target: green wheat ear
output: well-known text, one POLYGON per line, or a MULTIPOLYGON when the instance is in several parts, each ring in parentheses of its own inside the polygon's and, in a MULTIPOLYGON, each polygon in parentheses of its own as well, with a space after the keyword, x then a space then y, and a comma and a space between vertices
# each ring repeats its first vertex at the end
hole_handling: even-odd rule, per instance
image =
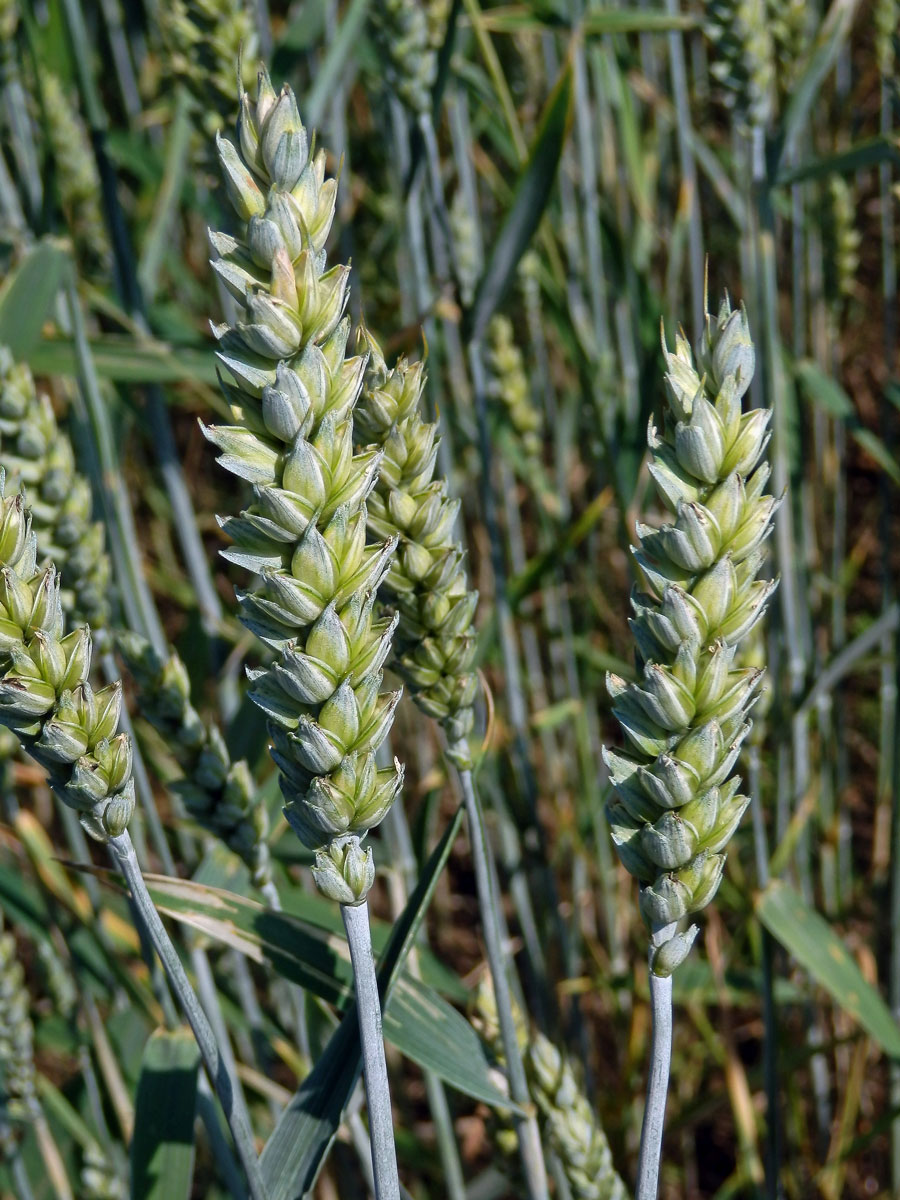
POLYGON ((66 634, 58 573, 53 563, 38 571, 36 541, 22 494, 5 495, 5 478, 0 470, 0 658, 7 671, 0 680, 0 722, 14 732, 23 748, 47 771, 50 785, 62 801, 77 812, 80 823, 93 838, 104 843, 125 831, 135 803, 131 741, 127 734, 115 734, 121 710, 122 690, 118 681, 96 692, 89 682, 93 641, 88 625, 66 634))
POLYGON ((72 237, 78 259, 85 270, 104 275, 109 273, 112 263, 112 252, 101 207, 101 184, 88 132, 80 113, 73 105, 72 97, 58 77, 50 71, 42 69, 39 79, 48 143, 52 158, 54 177, 61 207, 72 237))
POLYGON ((36 1090, 32 1024, 29 1015, 30 1004, 22 966, 17 957, 15 940, 9 931, 4 930, 0 915, 0 1155, 11 1154, 23 1130, 23 1126, 35 1115, 38 1103, 36 1090))
POLYGON ((404 774, 399 763, 379 769, 374 755, 389 731, 400 694, 382 690, 382 668, 389 653, 395 621, 377 616, 374 597, 391 561, 396 539, 366 544, 366 499, 373 487, 382 455, 374 447, 353 452, 353 420, 366 360, 346 355, 349 321, 344 317, 349 267, 327 267, 325 248, 335 209, 336 180, 325 178, 325 151, 310 156, 310 143, 289 87, 276 94, 265 71, 260 72, 257 101, 242 94, 237 144, 217 139, 228 195, 242 223, 238 235, 210 234, 219 257, 213 265, 241 307, 237 325, 216 327, 220 361, 235 382, 221 382, 235 423, 205 430, 225 468, 252 485, 254 498, 240 516, 221 522, 234 544, 224 556, 261 577, 258 590, 238 593, 242 621, 277 652, 271 665, 251 673, 251 697, 266 712, 288 820, 306 846, 316 851, 315 879, 322 892, 346 906, 363 902, 374 878, 372 854, 360 841, 383 818, 399 792, 404 774))
POLYGON ((747 719, 763 675, 762 669, 735 667, 736 650, 763 615, 775 583, 756 579, 763 562, 763 545, 779 502, 764 493, 770 468, 760 460, 768 440, 768 411, 740 409, 754 372, 755 353, 744 310, 732 310, 726 296, 716 320, 708 316, 695 361, 686 338, 679 333, 673 353, 665 347, 667 403, 662 431, 650 425, 651 472, 661 498, 676 514, 675 521, 656 529, 639 524, 640 546, 634 551, 647 591, 633 591, 631 627, 637 644, 638 683, 608 675, 608 688, 627 743, 626 751, 603 749, 617 797, 607 807, 613 839, 623 864, 640 882, 640 909, 652 932, 651 966, 657 975, 669 975, 688 954, 698 928, 679 929, 680 920, 708 904, 719 887, 725 860, 723 853, 748 803, 732 770, 752 723, 747 719))
POLYGON ((71 439, 59 427, 48 395, 38 391, 27 364, 15 362, 7 348, 0 346, 0 446, 8 493, 24 486, 31 515, 31 528, 36 537, 38 560, 52 559, 62 577, 61 603, 72 623, 89 623, 95 636, 106 629, 109 618, 110 561, 104 547, 103 524, 91 520, 92 497, 89 482, 77 471, 71 439))
POLYGON ((453 533, 460 502, 449 497, 445 480, 434 477, 438 446, 438 426, 422 420, 420 405, 425 382, 424 365, 403 360, 389 370, 376 339, 366 330, 361 337, 369 352, 369 365, 356 417, 357 436, 383 450, 380 472, 368 505, 369 528, 379 537, 398 539, 397 551, 385 579, 383 595, 395 610, 398 620, 392 666, 409 687, 418 706, 444 728, 451 758, 462 768, 472 765, 468 741, 474 722, 473 708, 479 686, 475 667, 476 637, 472 623, 479 594, 469 589, 463 549, 453 533))
POLYGON ((750 126, 766 127, 771 113, 775 76, 775 52, 772 29, 764 0, 707 0, 705 7, 705 29, 714 49, 709 71, 722 87, 725 103, 734 109, 740 121, 750 126))
POLYGON ((371 8, 371 19, 374 36, 385 66, 385 79, 390 89, 405 106, 417 115, 426 112, 431 104, 431 92, 437 76, 438 52, 443 43, 452 4, 445 0, 381 0, 371 8))
MULTIPOLYGON (((574 1063, 539 1030, 530 1029, 522 1011, 516 1004, 514 1015, 518 1043, 522 1052, 530 1097, 537 1110, 542 1136, 564 1171, 572 1200, 628 1200, 628 1190, 615 1168, 606 1134, 586 1095, 574 1063)), ((505 1065, 495 998, 489 977, 485 976, 477 989, 474 1022, 499 1063, 505 1065)), ((508 1130, 500 1129, 498 1140, 502 1148, 508 1140, 508 1130)))
POLYGON ((159 26, 166 55, 168 72, 185 87, 195 101, 205 132, 212 137, 221 127, 221 113, 231 111, 234 102, 235 66, 237 61, 242 84, 249 84, 253 78, 252 64, 257 52, 257 39, 252 0, 162 0, 159 9, 159 26))
POLYGON ((520 443, 522 452, 526 459, 539 460, 542 452, 541 415, 533 401, 522 353, 516 341, 512 322, 504 314, 495 314, 490 321, 487 332, 486 363, 490 377, 488 387, 489 394, 497 401, 504 418, 520 443))

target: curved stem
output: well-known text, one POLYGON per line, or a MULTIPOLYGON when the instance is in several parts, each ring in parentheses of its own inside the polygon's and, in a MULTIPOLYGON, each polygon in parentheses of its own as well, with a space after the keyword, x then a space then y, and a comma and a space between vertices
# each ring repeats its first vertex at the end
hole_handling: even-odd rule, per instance
POLYGON ((514 1116, 514 1120, 529 1200, 548 1200, 547 1176, 538 1126, 533 1114, 524 1066, 516 1033, 509 983, 497 916, 499 902, 494 889, 481 808, 471 771, 467 769, 459 772, 467 814, 470 841, 485 947, 493 984, 498 1017, 512 1100, 526 1112, 514 1116))
POLYGON ((658 976, 651 969, 649 977, 652 1019, 651 1057, 646 1104, 643 1118, 635 1200, 656 1200, 658 1193, 658 1182, 672 1049, 672 978, 658 976))
POLYGON ((237 1153, 246 1174, 252 1200, 267 1200, 267 1194, 261 1176, 248 1115, 224 1063, 215 1035, 185 972, 180 959, 165 929, 145 885, 130 836, 127 831, 110 840, 110 847, 114 852, 132 894, 136 913, 144 924, 184 1014, 195 1036, 207 1072, 221 1104, 233 1136, 237 1153))
POLYGON ((376 1200, 400 1200, 400 1189, 393 1130, 392 1113, 383 1039, 381 1009, 370 934, 368 905, 365 901, 358 905, 341 907, 353 967, 369 1122, 376 1200))
POLYGON ((20 1153, 16 1151, 12 1158, 9 1168, 18 1200, 34 1200, 34 1196, 25 1166, 20 1153))

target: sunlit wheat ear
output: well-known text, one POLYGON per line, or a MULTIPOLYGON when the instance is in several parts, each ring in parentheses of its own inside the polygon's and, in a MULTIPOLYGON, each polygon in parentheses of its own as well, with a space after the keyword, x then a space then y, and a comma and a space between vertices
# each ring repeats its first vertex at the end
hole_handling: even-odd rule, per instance
POLYGON ((72 440, 59 428, 49 396, 37 390, 28 365, 16 362, 5 347, 0 346, 0 450, 8 494, 23 486, 31 515, 31 528, 36 538, 38 562, 52 558, 62 578, 61 600, 64 610, 73 623, 90 623, 95 637, 106 628, 109 617, 110 562, 104 547, 103 524, 91 520, 92 497, 89 481, 76 471, 72 440))
POLYGON ((640 881, 640 911, 654 934, 651 964, 656 975, 669 975, 688 954, 698 927, 681 928, 682 919, 708 905, 718 888, 725 862, 724 851, 747 805, 734 769, 763 671, 734 666, 739 645, 762 617, 775 583, 756 579, 778 501, 764 492, 770 469, 760 460, 768 440, 769 411, 740 409, 754 370, 754 351, 744 309, 732 310, 726 297, 716 319, 708 316, 695 361, 685 337, 677 334, 674 353, 665 348, 667 401, 661 429, 650 425, 651 472, 661 499, 675 514, 675 520, 656 528, 638 525, 640 544, 634 552, 646 589, 633 591, 631 627, 636 641, 638 680, 635 684, 610 674, 607 683, 626 741, 626 749, 603 751, 617 795, 607 809, 614 841, 623 864, 640 881))
POLYGON ((739 120, 749 126, 766 127, 771 114, 775 70, 772 32, 765 0, 709 0, 705 6, 705 30, 713 46, 710 69, 711 73, 721 86, 724 102, 734 108, 739 120))
POLYGON ((431 105, 431 92, 437 76, 438 52, 444 41, 451 4, 444 0, 382 0, 371 7, 370 14, 375 40, 382 57, 386 84, 402 103, 415 114, 425 113, 431 105))
POLYGON ((397 551, 386 576, 382 594, 397 614, 393 667, 407 684, 418 706, 444 727, 451 755, 459 766, 470 765, 468 740, 473 724, 473 707, 479 686, 475 669, 476 637, 472 623, 479 594, 469 589, 464 552, 453 531, 460 502, 449 498, 446 481, 435 477, 439 427, 423 420, 419 409, 425 382, 424 364, 402 360, 389 371, 377 341, 367 332, 363 338, 369 352, 369 366, 356 416, 358 437, 381 448, 383 455, 379 475, 368 505, 369 527, 379 537, 397 539, 397 551))
POLYGON ((54 167, 53 177, 61 208, 73 240, 78 260, 87 273, 108 274, 112 264, 112 252, 104 222, 101 204, 101 186, 93 151, 87 129, 77 108, 73 107, 74 97, 52 71, 42 71, 40 75, 40 92, 42 106, 35 118, 45 120, 48 141, 54 167))
MULTIPOLYGON (((525 1016, 516 1005, 515 1014, 518 1039, 525 1066, 531 1099, 537 1110, 543 1138, 556 1157, 566 1177, 572 1200, 627 1200, 628 1192, 614 1165, 606 1134, 586 1095, 573 1062, 539 1030, 529 1030, 525 1016)), ((495 1001, 489 977, 485 976, 478 990, 475 1021, 499 1063, 503 1063, 503 1049, 495 1001)))
POLYGON ((167 72, 185 86, 196 102, 201 121, 207 133, 212 137, 222 125, 221 114, 231 112, 234 103, 235 63, 240 58, 243 83, 250 83, 253 75, 252 65, 258 52, 253 0, 162 0, 159 6, 159 24, 167 72))
POLYGON ((248 766, 244 761, 233 762, 218 727, 205 723, 191 702, 190 681, 184 664, 174 649, 164 659, 145 639, 129 631, 116 636, 117 646, 139 689, 139 712, 158 731, 186 774, 170 787, 179 794, 190 817, 222 841, 247 864, 254 886, 265 887, 271 880, 271 863, 267 845, 268 821, 266 807, 258 797, 248 766))
POLYGON ((131 741, 126 733, 116 735, 122 700, 121 684, 117 682, 97 692, 90 683, 91 635, 87 625, 66 635, 57 570, 52 564, 36 574, 36 543, 22 494, 0 496, 0 659, 7 670, 0 680, 0 722, 13 731, 29 754, 47 770, 52 789, 76 814, 90 836, 105 843, 125 830, 134 808, 131 741))
POLYGON ((267 715, 288 819, 306 846, 316 851, 315 879, 322 892, 346 905, 363 901, 374 879, 374 863, 361 838, 381 821, 402 786, 402 767, 377 768, 375 754, 389 731, 400 693, 382 690, 382 668, 390 650, 394 621, 375 614, 375 593, 391 563, 395 539, 366 543, 366 499, 374 485, 382 453, 373 447, 353 452, 353 415, 362 383, 366 359, 346 356, 349 321, 344 317, 349 267, 327 267, 324 248, 334 215, 336 180, 326 179, 324 150, 310 157, 310 143, 289 87, 276 94, 266 73, 261 71, 257 101, 242 95, 237 142, 217 140, 227 191, 241 223, 237 235, 211 234, 218 257, 213 265, 241 306, 237 325, 216 327, 220 360, 234 382, 222 381, 235 423, 204 431, 220 451, 220 464, 252 485, 252 503, 239 516, 220 521, 233 543, 224 556, 262 578, 257 590, 238 593, 242 621, 276 651, 272 665, 251 673, 251 696, 267 715))

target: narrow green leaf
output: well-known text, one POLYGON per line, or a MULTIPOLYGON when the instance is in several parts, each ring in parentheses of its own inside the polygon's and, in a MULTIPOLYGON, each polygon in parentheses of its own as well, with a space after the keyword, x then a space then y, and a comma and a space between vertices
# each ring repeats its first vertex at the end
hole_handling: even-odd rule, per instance
MULTIPOLYGON (((200 882, 148 874, 144 879, 159 911, 235 948, 257 962, 268 962, 274 969, 333 1005, 344 1006, 352 999, 353 978, 348 949, 336 907, 320 897, 295 892, 290 899, 294 912, 274 912, 249 897, 200 882)), ((419 949, 419 966, 425 983, 440 987, 447 981, 448 972, 426 949, 419 949)), ((373 940, 376 950, 389 942, 383 925, 377 927, 379 936, 373 940)), ((461 984, 451 976, 449 981, 453 993, 459 998, 461 984)))
POLYGON ((847 393, 834 378, 827 374, 811 359, 797 360, 794 366, 794 373, 808 399, 823 409, 832 417, 843 420, 853 417, 855 411, 852 401, 847 393))
POLYGON ((361 1070, 359 1034, 355 1009, 351 1009, 344 1017, 311 1071, 282 1114, 261 1155, 260 1164, 269 1200, 294 1200, 309 1193, 325 1160, 361 1070))
POLYGON ((853 1017, 891 1058, 900 1058, 900 1029, 879 992, 865 980, 847 948, 825 919, 807 905, 803 898, 782 882, 774 881, 756 898, 755 907, 759 920, 831 996, 837 1004, 853 1017))
POLYGON ((333 95, 336 83, 345 69, 363 31, 370 0, 352 0, 344 14, 336 34, 330 42, 326 42, 326 52, 315 74, 315 78, 301 111, 304 122, 312 128, 320 122, 328 99, 333 95))
POLYGON ((509 1108, 509 1100, 490 1082, 490 1063, 483 1043, 469 1022, 434 992, 413 977, 402 977, 397 983, 388 1001, 384 1016, 384 1037, 421 1067, 430 1071, 465 1094, 494 1107, 509 1108))
POLYGON ((836 380, 828 375, 812 360, 801 360, 794 364, 794 373, 806 396, 836 419, 844 420, 850 433, 861 447, 896 484, 900 485, 900 466, 881 438, 861 423, 851 398, 836 380))
POLYGON ((58 244, 48 240, 40 243, 31 251, 5 283, 0 294, 0 345, 6 345, 17 359, 25 359, 40 340, 42 327, 59 288, 69 256, 58 244))
MULTIPOLYGON (((344 1011, 353 1001, 353 975, 345 939, 284 913, 275 913, 241 896, 190 881, 147 875, 147 885, 160 912, 176 918, 258 962, 266 962, 274 971, 344 1011)), ((418 963, 424 982, 405 976, 396 980, 395 988, 387 994, 384 1017, 385 1037, 415 1063, 438 1074, 446 1083, 475 1098, 497 1105, 506 1104, 506 1098, 491 1083, 488 1063, 479 1039, 467 1022, 428 984, 430 954, 420 949, 418 963)), ((389 940, 386 953, 396 957, 389 940)))
POLYGON ((791 93, 773 151, 771 166, 772 174, 776 173, 785 152, 790 149, 793 139, 806 125, 822 84, 835 62, 849 32, 858 0, 833 0, 832 4, 791 93))
POLYGON ((775 181, 777 185, 787 186, 797 182, 826 177, 834 174, 851 175, 860 170, 888 161, 896 165, 900 164, 900 147, 896 136, 878 136, 858 143, 840 151, 812 158, 795 166, 784 167, 779 171, 775 181))
MULTIPOLYGON (((163 343, 148 342, 138 343, 130 338, 106 334, 90 342, 90 351, 99 377, 123 383, 155 383, 200 382, 216 386, 217 380, 213 356, 206 350, 176 347, 163 343)), ((41 374, 75 376, 79 372, 73 339, 61 337, 39 341, 22 354, 34 371, 41 374)))
POLYGON ((44 1112, 59 1124, 65 1131, 83 1150, 88 1151, 97 1147, 97 1138, 63 1093, 42 1073, 38 1072, 36 1076, 36 1087, 44 1112))
POLYGON ((612 501, 612 490, 607 487, 598 493, 575 522, 568 525, 562 530, 547 550, 535 556, 515 578, 511 579, 507 587, 508 599, 515 609, 530 595, 539 590, 545 577, 559 566, 572 551, 587 537, 609 508, 612 501))
POLYGON ((702 22, 698 14, 680 14, 661 11, 632 9, 624 8, 595 11, 586 15, 583 20, 581 27, 586 35, 597 36, 611 34, 664 32, 681 30, 688 31, 699 28, 702 22))
MULTIPOLYGON (((311 1189, 327 1154, 361 1069, 358 1023, 352 1007, 344 1017, 312 1071, 295 1094, 265 1146, 260 1160, 263 1178, 272 1200, 293 1200, 311 1189)), ((388 995, 418 931, 461 824, 463 812, 459 809, 431 856, 407 905, 396 924, 389 944, 380 961, 378 974, 381 996, 388 995)))
POLYGON ((531 151, 518 179, 510 207, 505 216, 477 289, 472 306, 466 316, 465 331, 468 341, 481 340, 492 314, 497 310, 513 280, 519 262, 540 222, 549 201, 572 116, 572 65, 567 62, 547 102, 531 151))
POLYGON ((200 1054, 190 1029, 184 1027, 171 1031, 158 1029, 149 1038, 144 1050, 137 1094, 133 1140, 131 1147, 131 1200, 189 1200, 192 1188, 194 1153, 194 1118, 200 1054))
POLYGON ((862 448, 892 480, 896 484, 900 487, 900 465, 887 448, 883 440, 872 431, 857 423, 851 423, 850 429, 853 437, 862 448))

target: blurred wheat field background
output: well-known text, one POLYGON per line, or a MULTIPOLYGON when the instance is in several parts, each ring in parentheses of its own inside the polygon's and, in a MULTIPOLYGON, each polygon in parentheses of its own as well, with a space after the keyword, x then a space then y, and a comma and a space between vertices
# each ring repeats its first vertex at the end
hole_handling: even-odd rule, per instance
POLYGON ((650 1200, 683 1198, 900 1196, 900 711, 898 707, 898 264, 900 8, 894 0, 681 0, 496 4, 459 0, 0 0, 0 1130, 0 1196, 20 1200, 221 1199, 650 1200), (670 1077, 661 1083, 667 1013, 673 1013, 670 1077))

